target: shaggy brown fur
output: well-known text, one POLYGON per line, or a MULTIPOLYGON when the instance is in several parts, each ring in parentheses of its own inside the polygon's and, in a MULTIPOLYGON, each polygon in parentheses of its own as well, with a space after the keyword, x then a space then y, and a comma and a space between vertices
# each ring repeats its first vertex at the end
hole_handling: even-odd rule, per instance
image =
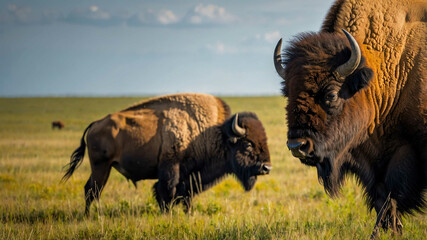
POLYGON ((231 130, 230 108, 225 102, 214 96, 203 94, 175 94, 151 99, 110 115, 89 125, 85 131, 81 140, 81 145, 73 154, 64 179, 68 179, 83 160, 86 144, 84 138, 87 131, 87 144, 92 173, 85 187, 86 205, 85 213, 88 214, 91 203, 94 199, 98 199, 107 181, 112 166, 136 185, 137 181, 145 179, 159 179, 153 188, 157 200, 162 210, 167 210, 173 199, 177 199, 176 203, 183 202, 189 210, 192 196, 206 189, 227 174, 234 173, 242 183, 246 190, 250 190, 256 180, 256 176, 265 172, 265 165, 269 171, 269 157, 264 130, 260 121, 252 114, 243 113, 239 115, 239 125, 246 129, 247 135, 243 137, 236 137, 231 130), (245 147, 249 142, 253 145, 249 151, 245 147), (230 138, 237 139, 231 142, 230 138))
POLYGON ((337 194, 347 172, 356 175, 365 190, 367 202, 370 208, 375 208, 378 214, 376 226, 386 228, 391 227, 394 232, 401 232, 401 214, 421 211, 426 205, 425 193, 427 188, 427 115, 426 44, 427 28, 426 21, 427 3, 423 2, 403 0, 360 1, 338 0, 331 8, 319 33, 307 33, 299 35, 285 50, 285 75, 283 83, 283 94, 288 97, 287 113, 288 123, 288 139, 304 138, 312 140, 314 144, 314 156, 302 159, 303 163, 317 167, 319 177, 328 193, 332 195, 337 194), (347 40, 339 29, 346 29, 358 40, 363 56, 357 70, 343 79, 336 78, 333 73, 337 67, 347 61, 351 53, 347 40))

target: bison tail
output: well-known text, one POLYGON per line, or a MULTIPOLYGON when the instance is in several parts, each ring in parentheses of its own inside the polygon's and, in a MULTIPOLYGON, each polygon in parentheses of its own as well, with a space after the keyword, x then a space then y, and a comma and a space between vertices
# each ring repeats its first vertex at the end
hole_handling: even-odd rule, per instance
POLYGON ((68 180, 72 175, 76 168, 78 168, 82 162, 85 152, 86 147, 85 136, 90 127, 96 122, 92 122, 85 130, 81 139, 81 144, 72 154, 70 159, 70 163, 64 166, 64 169, 66 169, 66 172, 61 181, 64 182, 68 180))

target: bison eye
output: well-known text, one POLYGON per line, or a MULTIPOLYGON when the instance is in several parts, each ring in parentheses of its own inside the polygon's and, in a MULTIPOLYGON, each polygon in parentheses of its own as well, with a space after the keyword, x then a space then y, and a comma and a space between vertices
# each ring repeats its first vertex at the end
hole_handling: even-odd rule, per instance
POLYGON ((337 93, 333 92, 332 92, 328 94, 327 93, 326 100, 326 101, 330 101, 331 102, 336 101, 338 97, 337 93))
POLYGON ((342 102, 338 96, 338 91, 332 90, 330 90, 325 93, 322 103, 321 101, 321 105, 322 107, 326 112, 327 114, 331 115, 335 115, 339 113, 341 111, 342 107, 342 102))
POLYGON ((330 107, 331 105, 338 100, 338 96, 336 92, 332 92, 328 93, 325 97, 325 104, 330 107))

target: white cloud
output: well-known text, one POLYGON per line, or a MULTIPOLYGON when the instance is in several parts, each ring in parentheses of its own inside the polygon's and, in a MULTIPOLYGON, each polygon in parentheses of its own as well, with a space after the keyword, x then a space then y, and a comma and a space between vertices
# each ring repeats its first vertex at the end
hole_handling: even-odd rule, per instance
POLYGON ((89 25, 106 27, 109 26, 116 26, 122 24, 126 24, 130 26, 157 26, 178 25, 182 27, 221 25, 235 22, 239 19, 230 13, 223 7, 211 4, 199 4, 189 9, 184 16, 178 16, 170 9, 153 10, 149 9, 137 12, 133 11, 124 11, 112 12, 105 9, 99 5, 90 5, 80 8, 76 8, 64 14, 54 10, 35 11, 29 7, 22 7, 11 4, 7 8, 0 12, 0 23, 13 24, 31 24, 50 23, 56 21, 64 21, 73 24, 89 25))
POLYGON ((35 15, 31 8, 29 7, 22 7, 12 4, 8 5, 8 6, 6 11, 2 11, 2 13, 0 13, 0 22, 5 23, 10 23, 27 24, 32 22, 39 21, 39 17, 35 15))
POLYGON ((210 4, 209 5, 199 4, 189 11, 185 17, 184 16, 183 23, 195 25, 201 25, 205 24, 209 25, 218 24, 224 24, 233 22, 237 20, 237 17, 227 12, 225 8, 210 4))
POLYGON ((93 5, 86 8, 80 8, 72 10, 64 20, 69 23, 86 25, 105 26, 109 26, 118 25, 124 21, 120 17, 116 16, 109 12, 100 8, 99 6, 93 5))
POLYGON ((8 6, 8 12, 14 16, 18 22, 25 23, 31 21, 34 17, 32 9, 29 7, 19 7, 13 4, 8 6))
POLYGON ((190 9, 185 16, 181 18, 176 15, 173 11, 166 9, 158 11, 148 10, 138 13, 133 16, 128 20, 128 24, 133 26, 154 25, 164 25, 179 24, 183 26, 192 26, 213 25, 224 24, 233 22, 237 20, 237 17, 227 12, 225 8, 210 4, 208 5, 200 4, 190 9))
POLYGON ((18 6, 13 4, 9 4, 5 9, 0 10, 0 24, 16 24, 20 25, 39 24, 43 24, 52 22, 57 20, 61 18, 60 12, 53 10, 46 9, 42 11, 38 10, 34 10, 33 8, 26 6, 18 6))
POLYGON ((278 25, 288 25, 292 23, 292 21, 287 19, 288 18, 280 18, 275 21, 278 25))
POLYGON ((242 39, 241 43, 244 45, 249 46, 255 46, 268 45, 271 43, 275 43, 280 39, 281 35, 279 31, 277 30, 275 31, 256 34, 257 35, 253 36, 242 39))
POLYGON ((93 12, 94 12, 98 11, 99 7, 94 5, 88 8, 93 12))
POLYGON ((159 11, 154 11, 150 9, 146 10, 147 11, 137 13, 128 20, 128 24, 131 25, 135 26, 150 25, 167 25, 176 23, 180 20, 179 19, 171 10, 164 9, 159 11))
POLYGON ((158 13, 157 18, 158 22, 160 22, 162 24, 172 24, 178 22, 179 19, 178 18, 171 10, 162 10, 158 13))
POLYGON ((268 32, 264 34, 264 40, 270 43, 272 43, 277 42, 280 37, 280 32, 278 31, 274 31, 272 32, 268 32))
POLYGON ((234 47, 225 45, 225 44, 221 42, 218 42, 214 44, 207 44, 206 47, 209 50, 217 54, 234 53, 238 52, 236 51, 238 50, 234 47))
POLYGON ((77 18, 81 19, 92 20, 107 20, 111 18, 111 14, 109 12, 99 9, 99 7, 94 5, 93 5, 86 9, 85 8, 81 9, 75 9, 75 10, 71 12, 69 17, 73 18, 73 17, 77 19, 77 18))

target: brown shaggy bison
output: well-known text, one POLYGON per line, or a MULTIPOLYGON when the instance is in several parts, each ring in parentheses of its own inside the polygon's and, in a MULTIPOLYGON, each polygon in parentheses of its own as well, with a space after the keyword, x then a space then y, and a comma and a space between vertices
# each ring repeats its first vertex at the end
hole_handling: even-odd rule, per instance
POLYGON ((119 112, 111 114, 100 120, 91 123, 84 132, 80 145, 71 156, 71 160, 63 180, 68 179, 81 162, 85 152, 86 144, 84 138, 87 132, 87 145, 92 173, 84 188, 86 199, 85 215, 89 213, 91 201, 98 199, 107 181, 112 166, 135 184, 138 180, 149 179, 158 179, 153 188, 154 193, 162 211, 168 210, 172 203, 183 203, 188 211, 191 205, 191 200, 194 195, 207 189, 216 183, 224 176, 228 174, 235 174, 247 191, 252 190, 258 175, 267 174, 271 169, 270 159, 266 136, 263 126, 254 113, 243 112, 230 117, 230 108, 225 102, 214 96, 202 94, 177 94, 153 98, 119 112))
POLYGON ((347 173, 354 174, 364 189, 368 207, 376 209, 377 219, 372 237, 377 236, 379 226, 385 229, 391 228, 394 233, 400 233, 402 228, 401 217, 405 214, 422 211, 426 204, 427 174, 427 99, 426 44, 427 28, 426 21, 427 5, 425 1, 396 0, 362 1, 338 0, 331 8, 319 33, 302 33, 287 45, 282 58, 281 39, 275 49, 274 58, 276 70, 283 79, 282 86, 283 95, 287 98, 288 141, 287 145, 293 155, 303 163, 317 168, 318 176, 328 194, 337 195, 347 173))
POLYGON ((56 129, 55 128, 61 129, 64 128, 65 125, 64 124, 62 121, 58 120, 59 121, 52 121, 52 129, 56 129))

